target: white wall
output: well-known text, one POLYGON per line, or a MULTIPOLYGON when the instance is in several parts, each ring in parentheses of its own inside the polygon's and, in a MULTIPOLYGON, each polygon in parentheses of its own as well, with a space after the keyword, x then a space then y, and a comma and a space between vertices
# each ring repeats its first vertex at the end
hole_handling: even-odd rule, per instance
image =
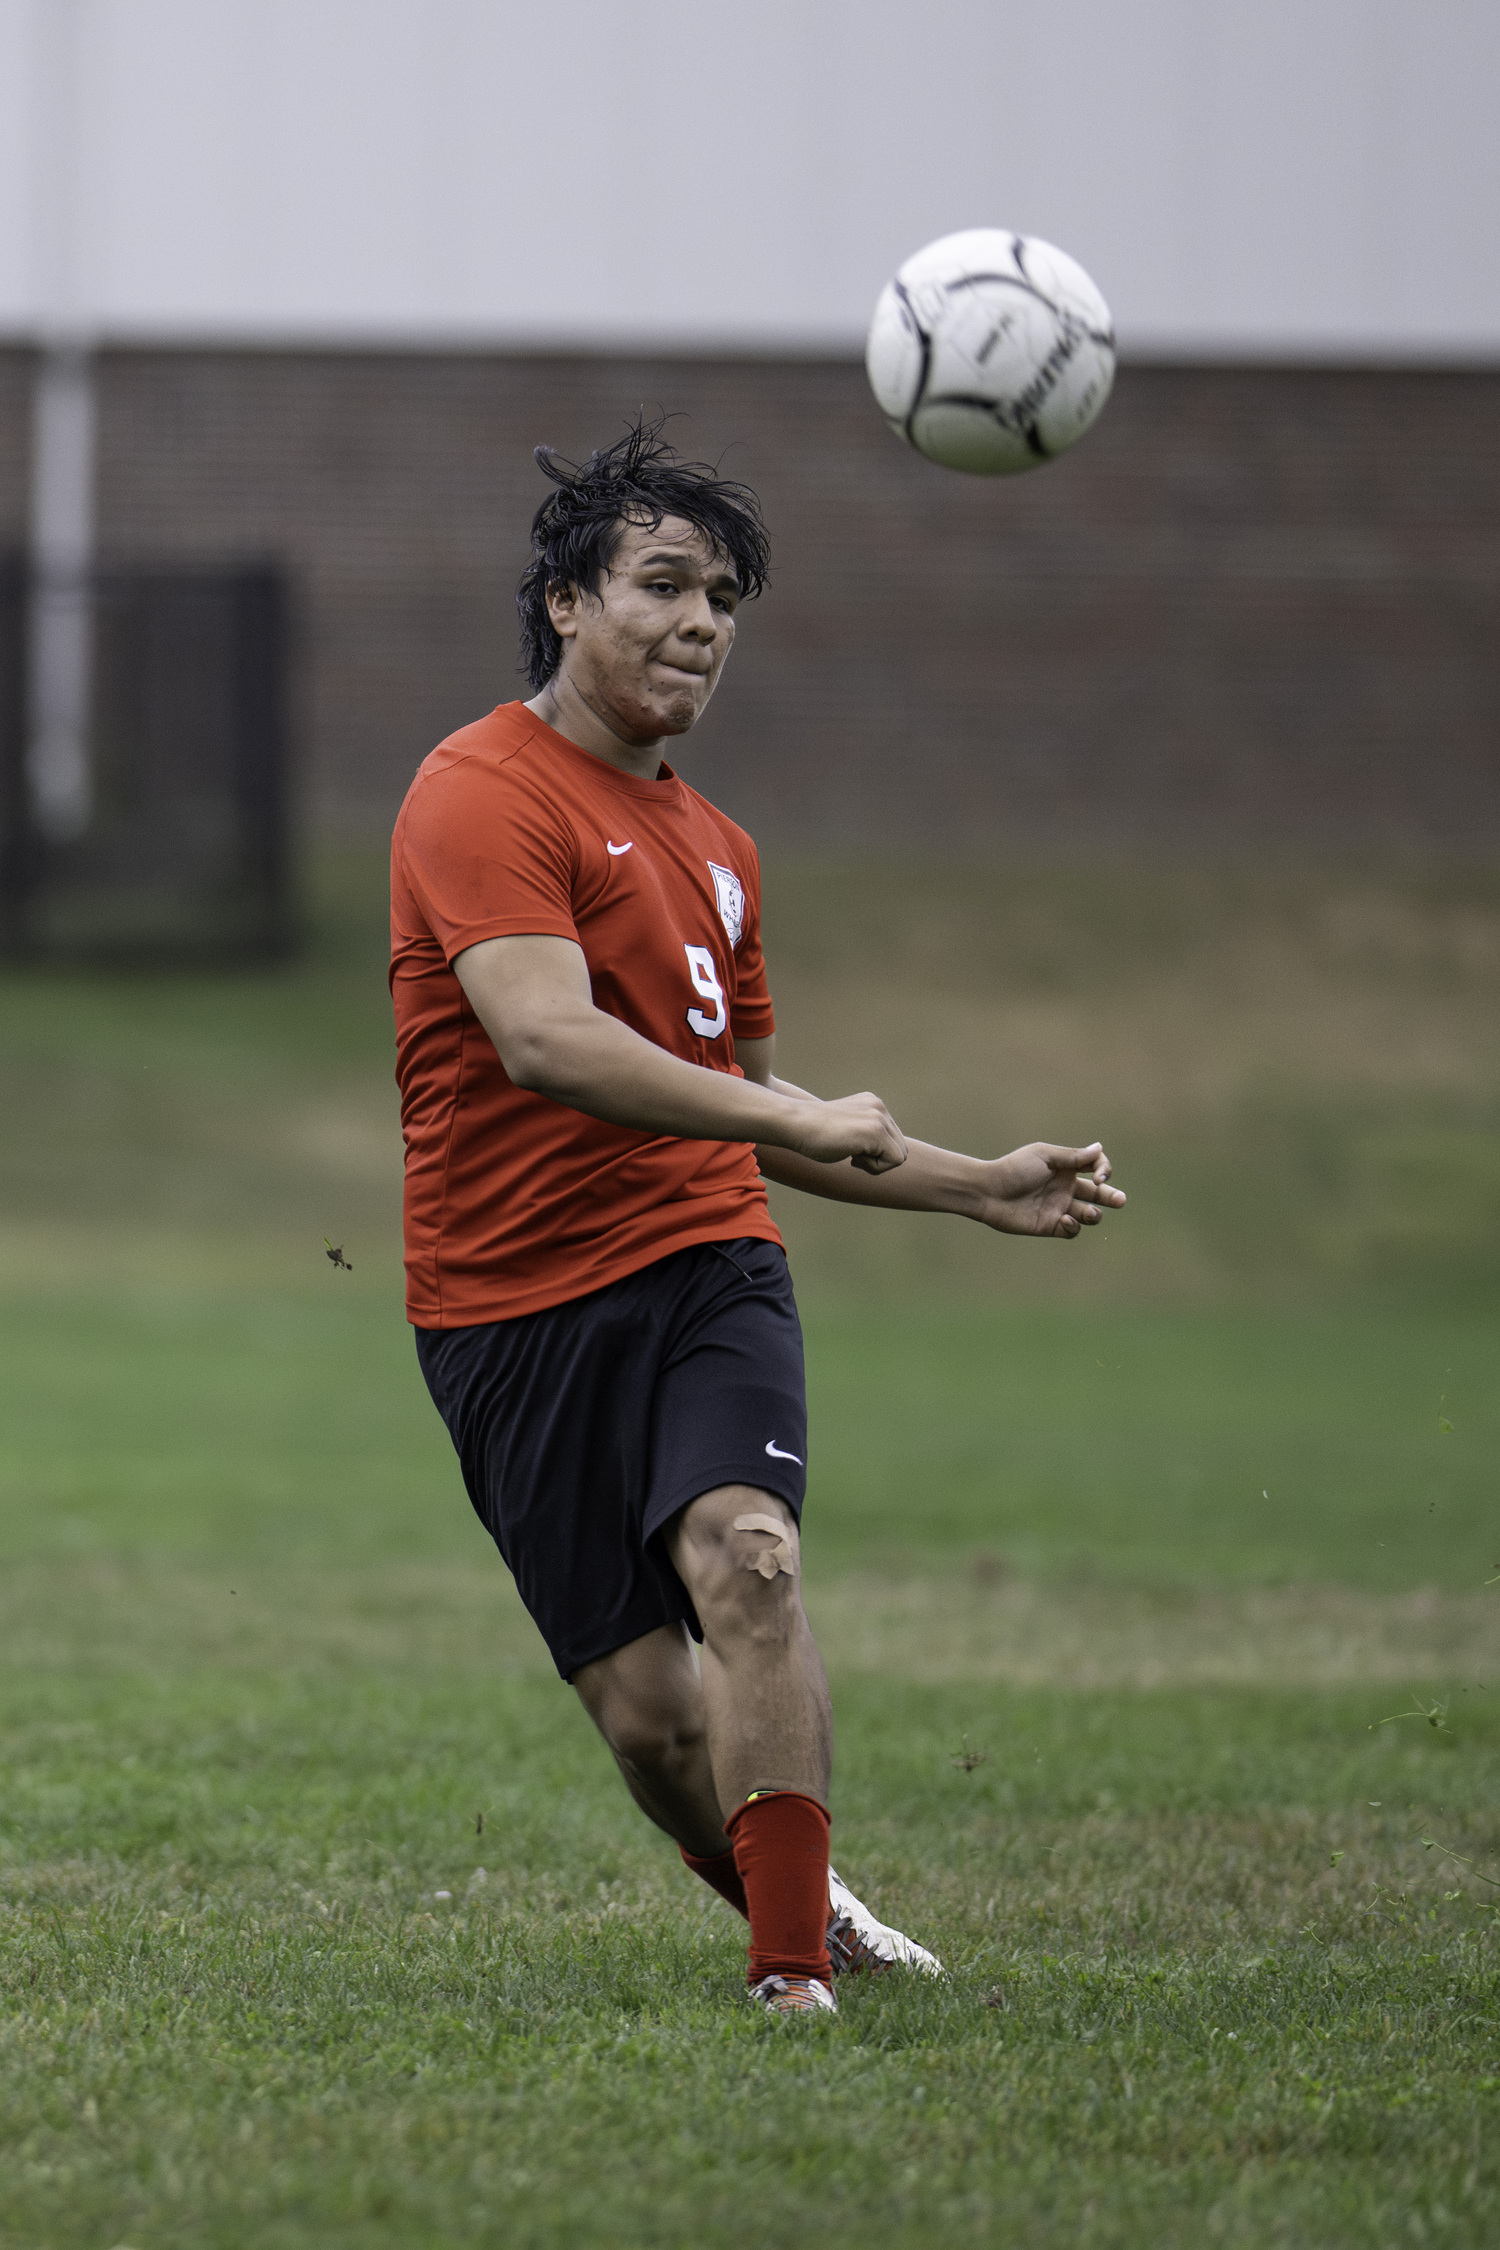
POLYGON ((859 342, 879 285, 903 255, 936 234, 976 222, 1012 225, 1056 239, 1090 266, 1111 302, 1127 350, 1428 358, 1500 357, 1500 7, 1495 0, 1004 0, 677 0, 675 5, 523 0, 0 0, 0 328, 14 335, 79 320, 110 336, 849 347, 859 342))

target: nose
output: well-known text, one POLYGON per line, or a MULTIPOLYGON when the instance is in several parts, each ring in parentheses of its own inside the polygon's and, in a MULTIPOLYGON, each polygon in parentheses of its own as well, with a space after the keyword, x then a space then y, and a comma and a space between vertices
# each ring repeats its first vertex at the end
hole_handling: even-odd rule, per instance
POLYGON ((716 638, 720 620, 710 604, 706 592, 700 591, 689 601, 679 622, 679 631, 686 636, 709 644, 716 638))

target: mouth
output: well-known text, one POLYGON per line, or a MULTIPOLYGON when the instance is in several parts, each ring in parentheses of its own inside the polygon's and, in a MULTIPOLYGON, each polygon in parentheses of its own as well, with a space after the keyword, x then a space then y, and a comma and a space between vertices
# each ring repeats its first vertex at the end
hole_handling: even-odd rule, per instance
POLYGON ((686 679, 705 680, 710 676, 710 667, 695 668, 673 663, 668 660, 658 658, 654 660, 660 669, 686 679))

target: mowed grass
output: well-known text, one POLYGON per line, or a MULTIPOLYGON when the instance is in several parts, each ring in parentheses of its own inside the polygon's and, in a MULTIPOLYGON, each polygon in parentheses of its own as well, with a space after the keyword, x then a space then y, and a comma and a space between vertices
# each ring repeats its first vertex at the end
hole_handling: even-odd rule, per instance
POLYGON ((684 2243, 726 2235, 759 2242, 1356 2242, 1492 2240, 1496 2185, 1496 1963, 1486 1918, 1416 1840, 1425 1826, 1473 1852, 1494 1848, 1493 1726, 1448 1751, 1368 1733, 1364 1696, 966 1693, 964 1698, 855 1674, 838 1679, 845 1749, 837 1809, 841 1860, 879 1902, 941 1947, 953 1973, 943 1986, 892 1982, 847 1994, 837 2024, 790 2029, 750 2018, 736 1998, 743 1953, 730 1917, 625 1810, 577 1711, 552 1681, 485 1669, 350 1671, 312 1660, 296 1675, 156 1671, 146 1680, 27 1682, 7 1726, 6 2241, 20 2243, 684 2243), (989 1759, 966 1773, 952 1761, 960 1708, 989 1759))
POLYGON ((1477 876, 1075 879, 868 879, 833 869, 783 896, 787 1069, 842 1086, 855 1033, 914 1130, 977 1141, 976 1121, 1063 1133, 1092 1083, 1133 1204, 1105 1242, 1022 1246, 819 1210, 787 1218, 805 1300, 815 1409, 807 1588, 839 1706, 836 1856, 855 1886, 944 1953, 950 1980, 853 1990, 834 2025, 779 2027, 743 2010, 740 1930, 635 1813, 472 1520, 400 1321, 388 1039, 368 869, 328 878, 317 949, 295 970, 242 980, 23 978, 0 988, 0 1975, 0 2243, 18 2246, 805 2243, 1490 2243, 1500 2214, 1500 2054, 1490 1876, 1500 1876, 1496 1318, 1483 1281, 1496 1083, 1491 974, 1500 889, 1477 876), (968 1051, 924 1070, 912 1044, 949 1010, 971 1017, 968 1051), (1348 1149, 1406 1149, 1395 1218, 1348 1149), (857 916, 871 899, 893 938, 877 964, 857 916))

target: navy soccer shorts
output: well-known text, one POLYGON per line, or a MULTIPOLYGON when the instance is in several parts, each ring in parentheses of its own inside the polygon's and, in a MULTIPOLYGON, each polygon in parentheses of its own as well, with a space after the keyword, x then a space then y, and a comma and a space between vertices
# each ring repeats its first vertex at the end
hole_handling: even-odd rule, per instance
POLYGON ((696 1496, 727 1483, 755 1486, 785 1500, 800 1523, 805 1488, 806 1416, 802 1337, 785 1255, 778 1245, 754 1238, 688 1247, 586 1296, 512 1320, 446 1330, 415 1330, 423 1376, 456 1447, 470 1501, 497 1544, 563 1678, 617 1648, 678 1619, 703 1637, 688 1594, 665 1552, 661 1528, 696 1496))

